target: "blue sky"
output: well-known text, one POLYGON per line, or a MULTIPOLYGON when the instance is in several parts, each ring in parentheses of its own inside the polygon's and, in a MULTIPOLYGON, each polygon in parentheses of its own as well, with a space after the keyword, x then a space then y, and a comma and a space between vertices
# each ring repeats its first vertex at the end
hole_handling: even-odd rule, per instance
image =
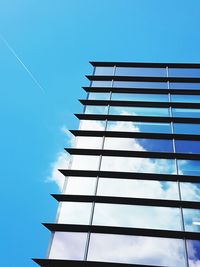
POLYGON ((152 0, 128 0, 122 1, 116 0, 102 1, 88 0, 45 0, 41 1, 29 0, 7 0, 0 2, 0 32, 6 39, 23 62, 31 71, 44 89, 45 93, 36 85, 2 40, 0 40, 0 86, 1 90, 0 109, 1 129, 0 133, 1 147, 1 249, 2 256, 1 261, 3 267, 27 267, 36 266, 29 258, 34 257, 44 257, 47 249, 49 234, 47 230, 41 226, 41 222, 50 222, 54 221, 57 204, 49 194, 59 192, 56 183, 46 181, 51 176, 52 164, 68 143, 68 139, 61 129, 63 128, 74 129, 79 124, 72 114, 83 111, 77 99, 85 96, 80 86, 89 84, 83 75, 91 73, 92 68, 87 61, 131 61, 154 62, 200 62, 200 19, 199 15, 200 5, 199 1, 170 0, 166 1, 152 0))

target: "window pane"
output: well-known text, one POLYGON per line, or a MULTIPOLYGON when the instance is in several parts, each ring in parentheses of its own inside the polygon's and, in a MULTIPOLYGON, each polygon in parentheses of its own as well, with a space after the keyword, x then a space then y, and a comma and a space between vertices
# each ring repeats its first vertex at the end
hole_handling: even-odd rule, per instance
POLYGON ((187 231, 196 232, 200 232, 200 210, 196 209, 183 209, 184 224, 186 232, 187 231))
POLYGON ((76 260, 83 260, 84 256, 86 241, 87 237, 87 233, 66 232, 55 232, 52 243, 49 256, 50 259, 55 259, 76 260))
POLYGON ((102 178, 100 178, 99 181, 98 186, 97 195, 108 196, 124 197, 143 198, 169 199, 174 199, 178 200, 179 198, 178 187, 176 182, 158 181, 139 180, 127 179, 102 178))
POLYGON ((122 157, 117 157, 103 156, 102 159, 101 166, 101 170, 105 171, 134 172, 149 173, 170 174, 174 174, 176 173, 175 164, 174 160, 164 159, 160 159, 152 158, 154 159, 146 158, 142 158, 134 157, 136 158, 122 157))
POLYGON ((85 114, 107 114, 108 112, 108 106, 100 106, 94 105, 96 106, 91 105, 87 105, 85 109, 85 114))
POLYGON ((188 90, 186 89, 191 90, 189 89, 194 90, 199 90, 200 88, 200 83, 188 83, 174 82, 170 82, 170 89, 176 89, 180 90, 184 89, 188 90))
POLYGON ((115 75, 122 76, 147 76, 162 77, 167 75, 166 68, 151 68, 133 67, 116 67, 116 71, 115 75))
POLYGON ((108 121, 107 127, 107 131, 116 131, 129 132, 133 132, 158 133, 171 133, 171 127, 170 123, 145 122, 141 122, 123 121, 108 121))
POLYGON ((154 229, 175 230, 181 230, 181 223, 180 209, 176 208, 146 206, 134 205, 112 204, 108 204, 96 203, 95 206, 93 221, 93 225, 113 226, 120 227, 124 227, 145 228, 154 229))
POLYGON ((196 141, 180 140, 175 140, 175 142, 176 152, 181 153, 196 153, 196 154, 200 153, 200 141, 196 141))
POLYGON ((65 224, 89 224, 90 218, 91 213, 92 203, 74 202, 61 202, 60 211, 58 219, 58 223, 65 224))
POLYGON ((181 192, 182 200, 189 201, 199 201, 200 203, 200 183, 192 183, 182 182, 181 184, 180 182, 181 192))
POLYGON ((165 117, 169 116, 169 112, 168 108, 160 108, 142 107, 129 107, 123 106, 125 107, 117 106, 110 106, 109 114, 114 115, 124 115, 141 116, 163 116, 165 117))
POLYGON ((104 131, 105 129, 106 123, 105 121, 95 120, 81 120, 80 123, 79 129, 82 130, 89 130, 104 131))
POLYGON ((95 70, 94 75, 115 75, 113 74, 114 72, 114 67, 95 67, 95 70))
POLYGON ((110 98, 110 93, 99 93, 101 92, 95 93, 91 93, 90 91, 88 99, 97 100, 109 100, 110 98))
POLYGON ((132 101, 141 101, 158 102, 167 102, 169 101, 168 96, 167 94, 146 94, 130 93, 112 93, 112 95, 111 99, 114 100, 132 101))
POLYGON ((200 259, 200 241, 198 240, 187 240, 187 252, 189 260, 189 267, 199 267, 200 259))
POLYGON ((91 86, 94 87, 111 87, 112 81, 92 81, 91 86))
POLYGON ((94 156, 78 155, 73 155, 73 157, 71 169, 84 170, 97 170, 99 167, 99 156, 94 156))
POLYGON ((148 88, 155 89, 153 88, 158 89, 167 89, 168 87, 166 82, 146 82, 130 81, 114 81, 113 86, 113 87, 122 88, 148 88))
POLYGON ((173 117, 185 117, 196 118, 200 118, 200 109, 193 109, 177 108, 172 108, 172 111, 173 117))
POLYGON ((187 68, 189 69, 183 68, 170 68, 168 69, 169 71, 169 77, 200 77, 200 69, 196 68, 187 68))
POLYGON ((190 175, 199 176, 200 174, 200 161, 198 160, 177 160, 178 166, 178 171, 180 175, 190 175))
POLYGON ((171 95, 171 100, 172 102, 176 102, 191 103, 200 103, 200 95, 177 95, 173 94, 175 95, 171 95))
POLYGON ((144 264, 162 266, 185 267, 184 252, 184 244, 183 240, 175 239, 164 238, 150 237, 134 236, 124 235, 102 234, 91 234, 89 250, 88 259, 92 261, 114 262, 136 264, 144 264))
POLYGON ((102 148, 103 138, 104 137, 94 137, 82 136, 78 136, 80 137, 76 137, 76 148, 83 148, 88 149, 86 148, 95 149, 100 149, 102 148))
POLYGON ((96 178, 94 177, 86 178, 88 177, 68 177, 67 180, 67 185, 65 189, 64 190, 63 194, 76 195, 93 195, 95 191, 96 182, 96 178))
POLYGON ((122 150, 139 151, 159 152, 173 152, 173 145, 172 140, 152 139, 129 138, 119 138, 111 137, 107 137, 105 138, 104 149, 122 150))
POLYGON ((191 124, 179 123, 175 123, 173 124, 174 128, 174 132, 178 134, 190 134, 199 135, 200 133, 200 124, 191 124))

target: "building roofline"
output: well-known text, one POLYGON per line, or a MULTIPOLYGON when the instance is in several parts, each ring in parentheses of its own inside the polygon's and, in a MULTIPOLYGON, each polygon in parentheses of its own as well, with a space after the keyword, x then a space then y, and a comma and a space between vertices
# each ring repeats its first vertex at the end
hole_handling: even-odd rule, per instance
POLYGON ((200 63, 185 63, 167 62, 163 63, 157 62, 158 63, 148 62, 125 62, 127 61, 121 62, 116 62, 108 61, 110 62, 100 61, 89 61, 89 62, 93 67, 98 66, 105 66, 110 67, 114 66, 123 67, 150 67, 154 68, 165 67, 172 67, 177 68, 175 67, 182 68, 196 68, 200 67, 200 63))

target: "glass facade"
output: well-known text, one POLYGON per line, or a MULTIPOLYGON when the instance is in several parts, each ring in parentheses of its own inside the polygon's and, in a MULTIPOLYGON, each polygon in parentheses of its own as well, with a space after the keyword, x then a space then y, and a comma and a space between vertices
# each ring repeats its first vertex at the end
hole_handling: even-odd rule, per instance
MULTIPOLYGON (((93 75, 89 78, 91 82, 86 90, 88 94, 84 106, 84 112, 78 117, 80 121, 79 129, 74 131, 75 139, 75 146, 67 151, 72 154, 71 167, 65 171, 65 183, 62 194, 56 195, 59 205, 56 223, 51 225, 52 237, 47 259, 53 261, 58 260, 71 261, 77 261, 77 266, 87 266, 88 261, 95 263, 131 264, 135 266, 192 267, 200 267, 200 79, 200 67, 180 64, 172 64, 106 63, 93 63, 94 67, 93 75)), ((44 261, 42 266, 47 266, 44 261)))

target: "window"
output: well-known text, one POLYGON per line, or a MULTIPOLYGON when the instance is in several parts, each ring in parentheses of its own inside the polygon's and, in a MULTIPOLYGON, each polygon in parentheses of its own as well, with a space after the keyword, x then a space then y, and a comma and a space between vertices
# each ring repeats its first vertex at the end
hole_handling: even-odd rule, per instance
POLYGON ((109 100, 110 98, 110 93, 105 93, 107 92, 103 93, 99 92, 95 93, 91 92, 90 91, 88 99, 95 100, 109 100))
POLYGON ((171 101, 174 102, 192 103, 200 103, 200 95, 178 95, 174 94, 174 96, 172 93, 171 97, 171 101))
POLYGON ((183 213, 184 221, 185 231, 198 232, 200 232, 200 210, 198 209, 183 209, 183 213))
POLYGON ((150 237, 122 235, 106 234, 91 234, 90 241, 88 257, 89 261, 116 262, 122 263, 137 264, 144 264, 160 266, 172 266, 177 267, 179 266, 186 267, 184 255, 185 255, 184 246, 183 240, 175 239, 164 238, 150 237))
POLYGON ((167 76, 166 68, 151 68, 133 67, 116 67, 116 74, 114 75, 121 76, 146 76, 159 77, 163 77, 167 76))
POLYGON ((103 131, 105 130, 106 122, 102 120, 103 121, 97 120, 81 120, 80 123, 79 129, 82 130, 90 130, 103 131))
POLYGON ((168 87, 166 82, 146 82, 130 81, 115 81, 114 80, 113 87, 122 88, 146 88, 155 89, 153 88, 158 89, 167 89, 168 87))
POLYGON ((189 201, 199 201, 200 203, 200 183, 195 183, 181 182, 180 184, 182 200, 189 201))
POLYGON ((178 167, 178 171, 179 175, 186 175, 199 176, 200 174, 200 160, 177 160, 178 167))
POLYGON ((109 114, 114 115, 123 115, 140 116, 158 116, 165 117, 169 116, 169 112, 168 108, 163 108, 139 107, 115 106, 110 106, 109 114))
POLYGON ((195 124, 179 123, 173 123, 174 128, 174 132, 178 134, 189 134, 200 135, 200 124, 195 124))
POLYGON ((100 149, 102 148, 103 138, 104 137, 95 137, 91 136, 93 137, 87 136, 80 136, 76 137, 76 148, 94 149, 100 149))
POLYGON ((194 153, 199 154, 200 152, 200 141, 181 140, 175 140, 175 142, 176 152, 181 153, 194 153))
POLYGON ((108 112, 108 106, 103 106, 91 105, 87 105, 85 109, 85 113, 88 114, 107 114, 108 112))
POLYGON ((94 87, 111 87, 112 81, 92 81, 91 86, 94 87))
POLYGON ((170 82, 170 89, 185 90, 199 90, 200 88, 200 83, 188 83, 174 82, 170 82))
POLYGON ((173 117, 181 117, 196 118, 200 118, 200 109, 196 109, 182 108, 172 108, 172 111, 173 117))
POLYGON ((101 166, 101 170, 106 171, 132 172, 150 173, 167 174, 174 174, 176 173, 175 162, 174 160, 168 159, 147 158, 141 158, 137 157, 133 158, 129 157, 119 157, 103 156, 102 159, 101 166))
POLYGON ((185 68, 171 68, 167 69, 169 70, 169 77, 186 77, 190 78, 195 77, 200 77, 200 69, 198 68, 187 68, 189 69, 185 68))
POLYGON ((72 166, 71 164, 71 169, 84 170, 98 170, 99 166, 99 156, 82 155, 73 155, 72 166))
POLYGON ((55 232, 54 234, 49 256, 50 259, 54 259, 73 260, 83 260, 84 256, 86 241, 87 237, 87 233, 66 232, 55 232))
POLYGON ((112 93, 112 95, 111 99, 113 100, 130 101, 138 101, 155 102, 168 102, 169 100, 168 95, 166 94, 151 94, 127 93, 112 93))
POLYGON ((65 189, 64 190, 63 194, 76 195, 93 195, 95 191, 96 181, 96 177, 88 177, 90 178, 84 177, 68 177, 67 180, 67 184, 65 189))
POLYGON ((112 75, 110 76, 114 75, 114 67, 102 67, 98 66, 100 67, 95 67, 95 70, 94 75, 104 75, 102 76, 107 75, 112 75))

